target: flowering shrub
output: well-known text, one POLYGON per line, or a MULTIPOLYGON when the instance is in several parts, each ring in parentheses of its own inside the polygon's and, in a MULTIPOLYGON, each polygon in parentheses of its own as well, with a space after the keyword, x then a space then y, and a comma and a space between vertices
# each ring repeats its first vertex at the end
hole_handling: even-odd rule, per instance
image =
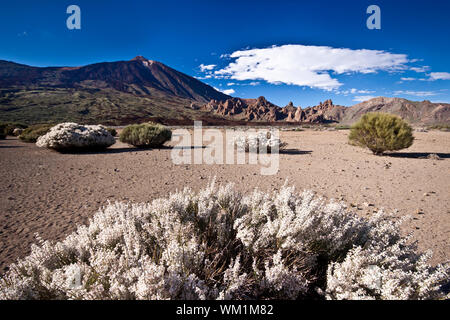
POLYGON ((443 297, 440 286, 449 277, 449 266, 430 267, 425 263, 429 255, 416 253, 415 248, 399 235, 398 226, 380 212, 368 221, 348 211, 343 203, 326 202, 309 191, 297 194, 294 188, 285 186, 272 194, 256 191, 244 197, 230 185, 217 188, 213 182, 197 194, 188 189, 147 204, 114 203, 102 208, 90 221, 88 226, 82 226, 62 242, 54 243, 40 240, 40 246, 32 246, 32 254, 12 265, 0 282, 0 299, 294 299, 313 298, 346 299, 433 299, 443 297))
POLYGON ((103 125, 87 125, 85 126, 74 123, 62 123, 51 128, 49 132, 37 139, 36 145, 40 147, 45 147, 58 150, 94 149, 107 148, 115 143, 115 139, 107 130, 103 125))
POLYGON ((247 152, 264 152, 271 153, 274 148, 280 150, 284 149, 287 145, 286 143, 282 143, 280 139, 277 138, 269 131, 265 132, 259 132, 255 134, 251 134, 245 135, 240 136, 235 139, 235 144, 238 148, 247 152))

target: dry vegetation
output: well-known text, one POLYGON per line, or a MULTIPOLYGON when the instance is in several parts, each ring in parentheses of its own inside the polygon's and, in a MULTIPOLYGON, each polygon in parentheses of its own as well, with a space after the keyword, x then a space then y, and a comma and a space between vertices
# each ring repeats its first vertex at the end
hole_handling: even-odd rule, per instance
POLYGON ((447 277, 448 267, 435 269, 426 265, 427 256, 417 252, 433 249, 432 265, 449 259, 449 178, 441 173, 449 171, 449 140, 446 132, 417 132, 414 146, 402 152, 386 157, 375 157, 367 151, 347 144, 348 131, 282 131, 281 140, 290 146, 280 154, 280 170, 276 176, 260 177, 258 165, 173 165, 170 160, 170 149, 140 150, 118 143, 106 151, 81 154, 57 154, 10 138, 1 142, 0 169, 4 182, 0 187, 2 216, 0 222, 3 227, 0 237, 5 245, 0 257, 4 266, 25 255, 36 231, 44 238, 39 248, 8 272, 1 290, 3 298, 210 298, 324 298, 409 299, 442 297, 439 287, 447 277), (106 199, 147 203, 158 197, 164 198, 147 205, 111 204, 96 214, 89 226, 66 238, 79 224, 86 224, 106 199), (279 189, 286 179, 301 190, 310 188, 329 198, 339 199, 343 204, 323 202, 306 192, 301 195, 287 186, 279 189), (205 178, 216 176, 219 183, 235 182, 236 187, 208 188, 204 190, 205 178), (69 286, 75 269, 82 270, 83 285, 75 291, 69 286), (418 250, 403 235, 414 230, 413 240, 420 240, 418 250), (168 193, 188 185, 193 189, 167 197, 168 193), (403 225, 402 236, 397 226, 408 213, 413 217, 403 225), (149 275, 131 267, 143 265, 154 271, 149 275), (387 220, 378 214, 381 208, 394 214, 387 220), (99 274, 108 275, 114 269, 115 278, 101 278, 99 274), (55 246, 45 240, 64 240, 55 246), (268 191, 252 193, 255 186, 268 191))

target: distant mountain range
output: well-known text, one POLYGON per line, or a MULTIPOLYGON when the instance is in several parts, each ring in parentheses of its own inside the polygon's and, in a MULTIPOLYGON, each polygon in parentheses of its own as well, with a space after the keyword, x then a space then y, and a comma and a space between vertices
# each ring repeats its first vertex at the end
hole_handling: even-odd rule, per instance
POLYGON ((319 105, 303 109, 300 107, 294 107, 292 103, 282 108, 272 104, 263 97, 256 99, 247 99, 233 98, 222 101, 212 100, 202 108, 206 110, 225 117, 248 121, 257 121, 274 122, 283 121, 287 122, 326 123, 333 123, 350 124, 356 122, 364 114, 370 112, 383 112, 397 115, 413 124, 433 124, 450 123, 450 104, 440 103, 432 103, 426 100, 421 102, 410 101, 402 98, 394 98, 378 97, 349 107, 334 105, 331 100, 327 100, 319 105))
POLYGON ((365 112, 378 111, 396 114, 415 124, 450 123, 450 104, 438 104, 427 101, 415 102, 399 98, 377 98, 349 107, 335 106, 330 99, 316 106, 303 109, 292 104, 282 107, 272 104, 263 97, 256 99, 233 98, 194 78, 171 68, 161 63, 139 56, 129 61, 107 62, 78 67, 54 67, 40 68, 0 60, 0 121, 19 121, 29 123, 73 121, 85 123, 102 123, 110 125, 117 125, 150 120, 171 124, 188 124, 195 120, 202 120, 209 124, 218 124, 255 122, 274 123, 286 122, 291 123, 323 123, 338 122, 348 124, 358 120, 365 112))

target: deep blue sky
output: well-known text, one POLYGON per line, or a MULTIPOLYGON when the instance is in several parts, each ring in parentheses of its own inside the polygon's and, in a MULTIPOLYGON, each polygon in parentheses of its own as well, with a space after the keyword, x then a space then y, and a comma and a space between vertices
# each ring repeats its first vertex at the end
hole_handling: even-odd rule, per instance
MULTIPOLYGON (((216 65, 212 72, 222 69, 233 61, 219 56, 247 48, 258 49, 289 44, 309 46, 325 46, 337 48, 382 50, 394 54, 405 54, 409 60, 420 59, 404 64, 404 71, 388 72, 381 70, 368 74, 353 72, 342 74, 327 72, 341 84, 339 88, 328 91, 315 87, 268 83, 264 80, 239 81, 212 77, 201 80, 221 90, 234 89, 233 95, 248 98, 264 95, 269 100, 282 106, 293 100, 295 105, 309 106, 331 97, 336 104, 353 105, 356 100, 371 96, 399 96, 414 100, 425 100, 450 102, 450 80, 432 79, 431 73, 450 73, 449 53, 450 49, 450 1, 375 0, 333 1, 318 0, 312 1, 264 1, 260 0, 222 1, 217 0, 193 1, 167 1, 133 0, 123 1, 101 0, 51 0, 33 1, 16 0, 9 2, 3 1, 0 5, 0 59, 38 66, 75 66, 104 61, 129 60, 138 54, 161 62, 190 75, 204 79, 205 73, 200 71, 199 65, 216 65), (80 5, 82 15, 82 29, 74 31, 66 29, 66 8, 72 4, 80 5), (369 30, 366 26, 366 8, 374 3, 381 8, 382 30, 369 30), (428 66, 427 70, 416 72, 409 68, 428 66), (424 79, 404 81, 400 78, 424 79), (259 85, 248 85, 257 81, 259 85)), ((445 79, 448 74, 440 74, 445 79)))

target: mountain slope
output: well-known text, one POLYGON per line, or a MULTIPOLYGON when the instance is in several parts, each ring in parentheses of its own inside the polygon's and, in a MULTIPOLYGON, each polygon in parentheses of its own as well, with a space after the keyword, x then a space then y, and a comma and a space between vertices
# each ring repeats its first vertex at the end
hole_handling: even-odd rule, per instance
MULTIPOLYGON (((123 124, 157 118, 172 120, 184 120, 198 118, 205 116, 199 109, 202 104, 212 99, 225 100, 231 97, 220 92, 196 79, 158 62, 139 57, 129 61, 124 61, 94 64, 81 67, 55 67, 45 68, 33 67, 6 61, 0 61, 0 121, 18 121, 30 123, 45 122, 77 121, 87 123, 123 124)), ((218 117, 211 115, 213 119, 218 117)))
POLYGON ((355 122, 364 114, 370 112, 383 112, 397 115, 411 123, 416 124, 423 124, 446 123, 450 122, 450 104, 440 103, 432 103, 428 100, 420 101, 411 101, 401 98, 396 98, 378 97, 355 105, 347 109, 344 116, 340 120, 340 122, 349 124, 355 122))
POLYGON ((222 93, 194 78, 173 69, 159 62, 146 59, 139 56, 130 61, 106 62, 93 64, 81 67, 62 67, 40 68, 27 66, 5 61, 0 61, 0 87, 5 88, 14 86, 31 87, 43 86, 73 88, 84 87, 111 88, 122 92, 145 95, 152 95, 155 89, 165 94, 201 102, 206 102, 212 99, 224 100, 230 97, 222 93))

